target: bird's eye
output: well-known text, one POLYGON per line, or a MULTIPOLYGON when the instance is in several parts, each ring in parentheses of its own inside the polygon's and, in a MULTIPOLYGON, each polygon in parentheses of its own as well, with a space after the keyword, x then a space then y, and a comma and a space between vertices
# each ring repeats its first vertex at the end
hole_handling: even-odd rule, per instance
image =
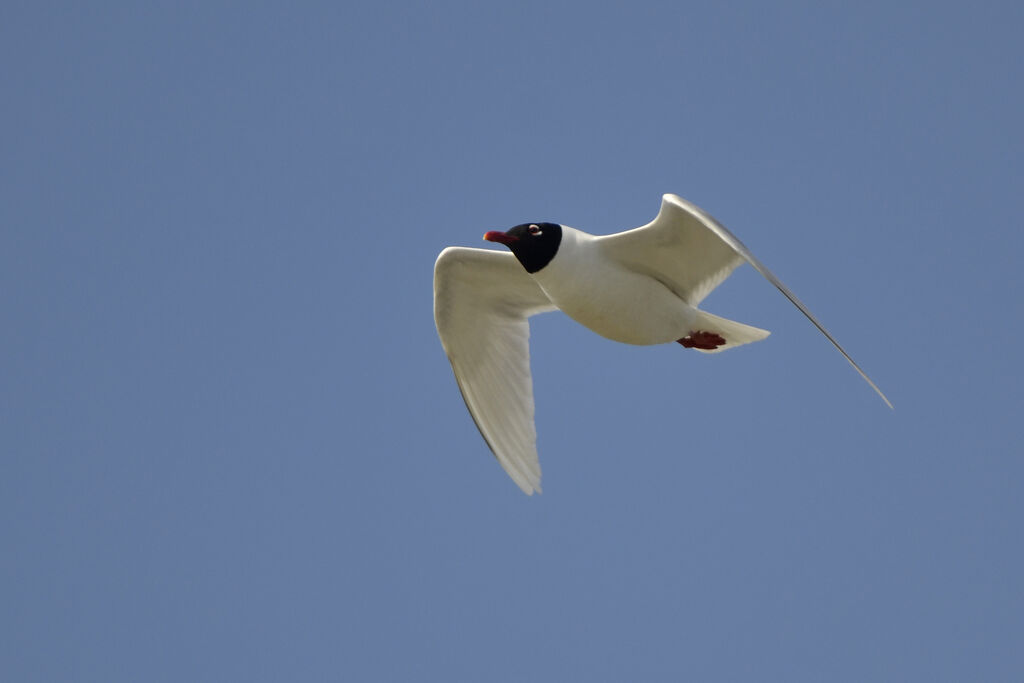
POLYGON ((528 225, 528 232, 534 236, 538 236, 542 234, 542 230, 539 226, 535 224, 528 225))

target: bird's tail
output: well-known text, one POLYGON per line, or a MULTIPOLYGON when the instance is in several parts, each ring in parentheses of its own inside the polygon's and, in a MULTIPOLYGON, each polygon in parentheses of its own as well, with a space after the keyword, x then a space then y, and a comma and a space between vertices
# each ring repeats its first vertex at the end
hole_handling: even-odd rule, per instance
MULTIPOLYGON (((771 335, 769 331, 722 318, 706 312, 698 310, 695 325, 695 329, 687 339, 691 338, 699 341, 703 332, 718 336, 726 342, 715 344, 713 348, 707 348, 713 344, 689 344, 680 339, 680 343, 706 353, 715 353, 753 342, 762 340, 771 335)), ((703 337, 710 339, 714 337, 703 337)))

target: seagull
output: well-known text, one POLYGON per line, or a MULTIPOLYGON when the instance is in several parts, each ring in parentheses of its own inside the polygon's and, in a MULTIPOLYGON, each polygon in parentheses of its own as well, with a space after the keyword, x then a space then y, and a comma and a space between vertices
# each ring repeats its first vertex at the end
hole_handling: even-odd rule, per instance
POLYGON ((438 256, 434 271, 434 313, 437 330, 463 398, 479 430, 502 468, 527 495, 540 491, 541 471, 537 452, 532 383, 529 361, 529 317, 557 309, 597 334, 618 342, 636 345, 676 343, 703 353, 716 353, 766 338, 770 332, 713 315, 697 308, 701 301, 745 261, 785 295, 825 336, 892 410, 892 403, 810 311, 744 244, 709 214, 677 195, 665 194, 656 218, 645 226, 601 237, 551 222, 519 224, 505 232, 488 231, 483 239, 509 247, 510 251, 448 246, 438 256))

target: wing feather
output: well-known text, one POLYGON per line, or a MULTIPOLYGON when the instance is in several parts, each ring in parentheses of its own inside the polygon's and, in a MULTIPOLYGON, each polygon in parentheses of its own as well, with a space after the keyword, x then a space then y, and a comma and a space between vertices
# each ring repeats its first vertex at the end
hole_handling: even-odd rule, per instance
POLYGON ((659 213, 651 223, 635 229, 598 238, 598 242, 607 257, 619 261, 633 270, 643 272, 659 280, 685 301, 695 307, 743 262, 743 256, 707 226, 700 217, 669 198, 675 195, 665 195, 659 213))
POLYGON ((557 309, 510 252, 449 246, 437 258, 434 274, 434 310, 437 329, 463 398, 480 432, 501 466, 525 493, 540 492, 541 472, 537 453, 533 395, 529 361, 529 316, 557 309))
POLYGON ((834 346, 892 410, 893 405, 880 389, 794 293, 760 262, 740 240, 709 214, 693 204, 673 194, 665 194, 657 218, 646 226, 600 238, 608 256, 619 260, 658 279, 694 307, 726 278, 743 260, 749 263, 796 306, 834 346))

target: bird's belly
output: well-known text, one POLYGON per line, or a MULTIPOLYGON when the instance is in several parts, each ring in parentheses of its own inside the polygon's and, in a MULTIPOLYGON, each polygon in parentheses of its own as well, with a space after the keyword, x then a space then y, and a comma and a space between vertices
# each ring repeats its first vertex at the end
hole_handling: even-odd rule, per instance
POLYGON ((538 278, 542 287, 555 304, 574 320, 600 335, 618 342, 639 345, 648 345, 672 342, 690 333, 696 316, 696 310, 655 279, 636 273, 619 273, 614 277, 604 277, 588 283, 545 283, 538 278))

